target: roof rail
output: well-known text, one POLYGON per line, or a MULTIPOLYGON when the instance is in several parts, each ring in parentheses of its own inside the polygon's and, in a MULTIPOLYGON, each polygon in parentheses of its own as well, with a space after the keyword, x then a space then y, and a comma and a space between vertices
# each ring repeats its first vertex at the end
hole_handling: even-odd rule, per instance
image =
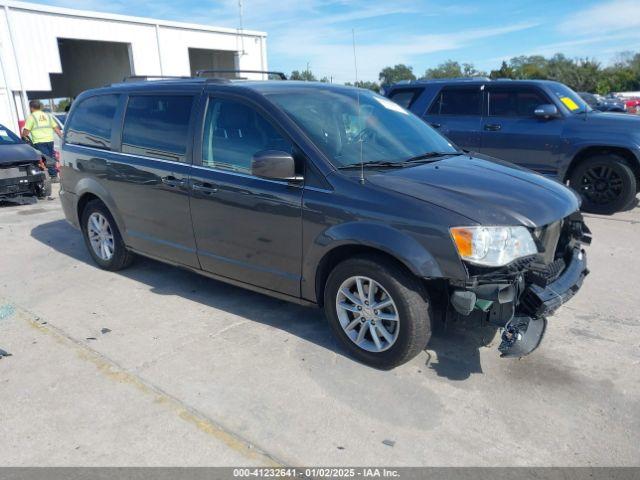
POLYGON ((285 74, 281 72, 275 71, 251 70, 220 69, 206 69, 196 71, 196 77, 202 77, 207 74, 216 74, 227 73, 225 74, 234 73, 232 74, 245 73, 260 74, 276 76, 281 80, 288 80, 285 74))
POLYGON ((185 76, 174 76, 152 75, 133 75, 129 76, 125 76, 122 81, 123 82, 148 81, 152 81, 168 79, 188 79, 193 77, 185 76))
POLYGON ((420 80, 429 81, 457 81, 461 82, 470 81, 491 81, 491 78, 484 76, 476 76, 472 77, 462 77, 440 78, 422 79, 420 80))

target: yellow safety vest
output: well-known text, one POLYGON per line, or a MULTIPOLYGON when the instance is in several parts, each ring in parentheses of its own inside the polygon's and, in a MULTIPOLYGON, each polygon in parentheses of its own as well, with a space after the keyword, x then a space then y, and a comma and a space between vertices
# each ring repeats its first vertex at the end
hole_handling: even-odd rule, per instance
POLYGON ((48 113, 39 110, 31 113, 25 123, 25 127, 30 133, 33 144, 40 143, 54 142, 54 127, 56 126, 55 122, 48 113))

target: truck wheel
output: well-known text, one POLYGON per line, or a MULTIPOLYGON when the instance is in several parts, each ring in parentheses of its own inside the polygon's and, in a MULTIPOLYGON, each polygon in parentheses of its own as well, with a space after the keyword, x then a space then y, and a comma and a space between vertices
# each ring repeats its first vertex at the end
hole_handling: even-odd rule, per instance
POLYGON ((123 269, 130 265, 133 259, 133 254, 128 251, 123 241, 115 221, 106 206, 100 200, 92 200, 87 204, 82 213, 81 226, 85 243, 92 257, 99 267, 106 270, 115 271, 123 269))
POLYGON ((636 194, 636 179, 634 173, 621 156, 613 154, 603 154, 593 156, 580 163, 573 172, 570 179, 570 186, 580 193, 583 199, 582 209, 587 212, 601 214, 612 214, 623 209, 633 200, 636 194))
POLYGON ((49 174, 45 170, 45 179, 40 183, 36 185, 36 195, 38 199, 43 199, 47 198, 51 196, 52 190, 51 180, 49 174))
POLYGON ((355 358, 372 367, 387 370, 407 362, 425 348, 431 336, 431 315, 427 294, 419 280, 396 263, 380 256, 369 255, 355 257, 338 264, 328 276, 324 293, 324 303, 325 313, 333 333, 355 358))

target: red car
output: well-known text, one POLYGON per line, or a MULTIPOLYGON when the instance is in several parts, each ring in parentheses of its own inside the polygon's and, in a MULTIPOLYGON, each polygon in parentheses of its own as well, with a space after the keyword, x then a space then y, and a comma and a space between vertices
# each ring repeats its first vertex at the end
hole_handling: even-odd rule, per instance
POLYGON ((634 98, 625 99, 625 104, 627 108, 627 112, 629 113, 636 114, 640 114, 640 98, 634 98))

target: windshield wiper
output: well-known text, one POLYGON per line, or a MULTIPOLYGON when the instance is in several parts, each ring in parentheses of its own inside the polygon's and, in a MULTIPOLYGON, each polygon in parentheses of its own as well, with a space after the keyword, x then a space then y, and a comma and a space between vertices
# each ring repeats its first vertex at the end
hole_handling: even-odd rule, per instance
POLYGON ((428 152, 408 158, 401 163, 412 163, 425 161, 446 156, 455 156, 462 155, 465 153, 458 151, 452 152, 428 152))
POLYGON ((352 169, 364 167, 367 168, 371 167, 394 168, 402 168, 404 162, 379 161, 378 161, 367 161, 367 162, 345 165, 338 167, 338 169, 352 169))

